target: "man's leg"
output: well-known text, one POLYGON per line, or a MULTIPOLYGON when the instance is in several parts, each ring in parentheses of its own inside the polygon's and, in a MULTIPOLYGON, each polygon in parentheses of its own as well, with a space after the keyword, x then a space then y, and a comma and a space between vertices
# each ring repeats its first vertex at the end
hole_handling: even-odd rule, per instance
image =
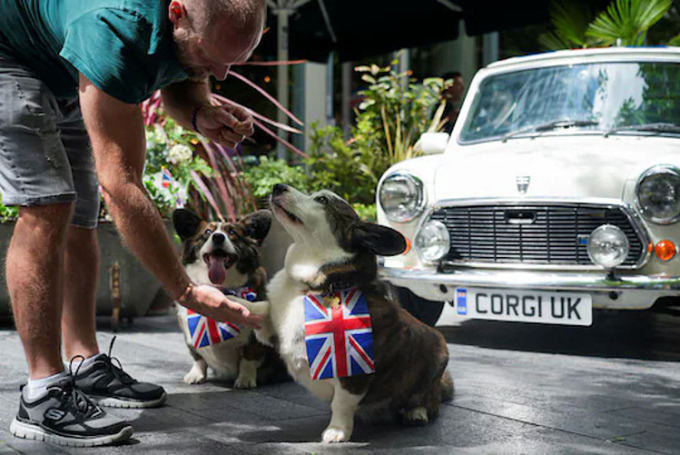
POLYGON ((96 297, 99 263, 99 253, 96 230, 83 228, 71 225, 66 235, 65 262, 62 325, 63 340, 66 359, 70 359, 78 354, 88 358, 99 352, 96 336, 96 324, 95 320, 96 308, 96 297))
POLYGON ((20 208, 18 220, 7 252, 6 271, 7 282, 17 327, 26 355, 31 379, 37 379, 53 375, 63 371, 60 348, 60 330, 59 323, 62 311, 63 267, 65 235, 73 207, 72 203, 50 205, 20 208))
POLYGON ((148 383, 138 382, 122 370, 119 362, 113 361, 107 354, 99 353, 96 337, 95 315, 96 311, 96 294, 99 264, 99 254, 96 230, 100 204, 97 176, 88 138, 77 103, 66 103, 60 107, 65 116, 58 123, 61 133, 61 140, 67 153, 77 197, 74 213, 67 236, 65 265, 64 300, 62 325, 66 359, 81 354, 85 359, 78 369, 75 381, 78 388, 104 406, 135 408, 160 406, 165 400, 166 394, 162 387, 148 383))
POLYGON ((70 166, 56 122, 61 116, 56 99, 42 81, 28 69, 18 63, 0 58, 0 182, 3 204, 20 206, 19 215, 7 254, 6 276, 17 327, 27 357, 30 379, 20 394, 18 411, 10 426, 11 433, 17 437, 70 446, 95 446, 128 439, 133 431, 129 424, 99 409, 79 391, 70 375, 64 371, 61 355, 61 322, 64 287, 64 265, 68 226, 72 219, 76 196, 70 166))

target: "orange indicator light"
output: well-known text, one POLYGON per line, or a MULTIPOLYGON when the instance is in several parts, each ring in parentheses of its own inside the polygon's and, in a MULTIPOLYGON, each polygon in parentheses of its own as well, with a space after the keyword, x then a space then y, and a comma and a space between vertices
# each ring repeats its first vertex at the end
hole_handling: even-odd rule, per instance
POLYGON ((404 236, 406 243, 406 247, 403 253, 402 254, 404 255, 408 253, 410 251, 411 247, 411 242, 409 238, 405 236, 404 236))
POLYGON ((676 246, 672 241, 664 239, 658 242, 655 247, 655 252, 657 257, 663 261, 667 261, 671 259, 675 256, 676 252, 676 246))

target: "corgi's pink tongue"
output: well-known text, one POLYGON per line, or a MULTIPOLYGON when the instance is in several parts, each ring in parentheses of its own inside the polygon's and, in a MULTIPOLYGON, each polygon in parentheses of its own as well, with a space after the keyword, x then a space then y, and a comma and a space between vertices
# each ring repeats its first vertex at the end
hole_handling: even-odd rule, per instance
POLYGON ((223 283, 226 278, 226 270, 224 266, 224 263, 226 259, 225 257, 216 257, 211 255, 208 260, 209 272, 208 271, 210 281, 214 284, 219 285, 223 283))

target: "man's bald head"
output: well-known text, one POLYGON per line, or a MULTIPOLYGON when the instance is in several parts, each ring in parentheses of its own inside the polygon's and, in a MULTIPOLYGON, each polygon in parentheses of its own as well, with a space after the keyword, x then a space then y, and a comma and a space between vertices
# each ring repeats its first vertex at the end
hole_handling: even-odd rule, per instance
POLYGON ((173 34, 177 48, 177 53, 180 61, 192 75, 199 77, 212 73, 219 80, 226 78, 230 65, 246 61, 260 41, 266 18, 266 0, 174 0, 170 3, 169 12, 170 19, 174 26, 173 34))
POLYGON ((214 25, 218 22, 225 20, 240 33, 247 33, 263 29, 266 16, 266 4, 265 0, 187 0, 185 4, 191 21, 196 30, 203 30, 214 25))

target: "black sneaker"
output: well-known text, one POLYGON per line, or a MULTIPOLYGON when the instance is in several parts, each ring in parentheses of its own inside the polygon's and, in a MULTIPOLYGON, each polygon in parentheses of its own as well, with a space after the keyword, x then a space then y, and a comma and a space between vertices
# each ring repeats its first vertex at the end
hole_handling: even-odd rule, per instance
POLYGON ((47 388, 47 394, 32 401, 26 400, 22 392, 18 414, 10 425, 11 434, 19 438, 48 442, 64 446, 83 447, 90 447, 110 444, 128 440, 133 433, 133 429, 128 423, 108 414, 100 408, 77 388, 71 378, 67 378, 47 388))
POLYGON ((114 336, 109 347, 109 353, 100 355, 86 370, 80 373, 76 372, 74 378, 76 386, 100 405, 117 408, 144 408, 161 406, 166 400, 166 394, 163 387, 149 383, 139 382, 123 371, 120 363, 117 359, 110 356, 115 339, 114 336))

